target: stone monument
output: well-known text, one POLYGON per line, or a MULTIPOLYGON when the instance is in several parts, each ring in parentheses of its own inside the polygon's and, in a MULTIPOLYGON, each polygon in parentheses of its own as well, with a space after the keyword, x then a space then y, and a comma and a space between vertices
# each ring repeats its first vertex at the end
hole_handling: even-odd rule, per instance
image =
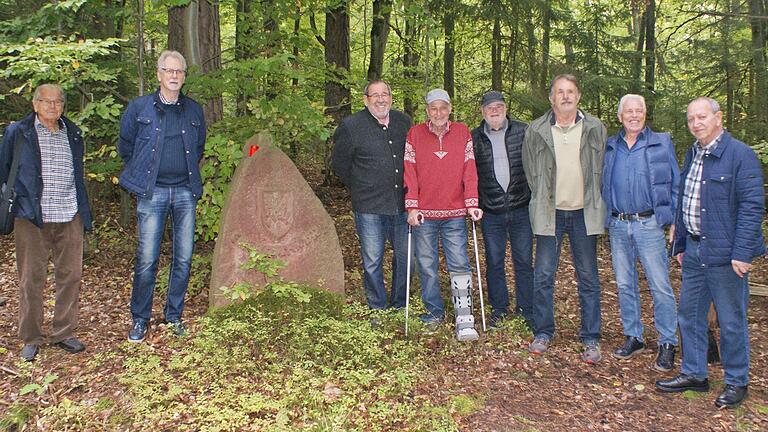
POLYGON ((244 157, 237 167, 223 207, 213 258, 209 298, 210 307, 220 307, 229 304, 230 300, 220 287, 230 287, 239 282, 248 282, 256 289, 265 286, 266 278, 255 270, 243 270, 240 265, 248 260, 248 252, 240 245, 245 243, 261 253, 273 255, 287 264, 279 273, 285 280, 307 283, 344 295, 344 264, 339 241, 333 221, 318 198, 290 159, 278 148, 273 146, 268 135, 262 133, 251 138, 244 147, 244 157))

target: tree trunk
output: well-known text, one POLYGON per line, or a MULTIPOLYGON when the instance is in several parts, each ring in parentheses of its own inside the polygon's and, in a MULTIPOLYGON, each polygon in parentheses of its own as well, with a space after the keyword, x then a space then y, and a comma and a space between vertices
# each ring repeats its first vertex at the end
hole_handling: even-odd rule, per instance
MULTIPOLYGON (((404 76, 410 81, 416 79, 419 60, 419 54, 416 48, 418 41, 418 35, 417 26, 413 17, 407 17, 405 23, 404 59, 404 76)), ((407 92, 404 98, 404 111, 413 119, 418 104, 413 100, 410 92, 407 92)))
MULTIPOLYGON (((533 17, 529 14, 525 21, 525 27, 528 49, 527 58, 529 71, 528 75, 531 92, 537 99, 543 97, 546 91, 538 86, 536 57, 535 52, 536 52, 535 48, 538 44, 535 35, 533 17)), ((532 117, 538 117, 539 113, 534 112, 532 117)))
POLYGON ((541 47, 542 51, 541 56, 541 63, 539 87, 543 89, 547 87, 547 83, 549 79, 549 73, 548 66, 549 62, 550 44, 551 25, 552 15, 552 0, 545 0, 543 7, 542 40, 541 47))
MULTIPOLYGON (((221 66, 221 53, 218 3, 214 3, 207 0, 193 0, 186 6, 169 8, 168 15, 168 23, 169 27, 168 42, 169 49, 181 52, 187 61, 188 67, 195 66, 204 74, 219 70, 221 66)), ((210 125, 221 119, 223 115, 222 99, 219 95, 203 105, 206 123, 210 125)))
MULTIPOLYGON (((595 75, 599 77, 601 72, 600 65, 600 38, 599 40, 601 26, 600 25, 599 17, 595 15, 594 20, 594 53, 595 75)), ((598 90, 595 95, 596 103, 596 114, 597 118, 602 118, 601 94, 598 90)))
POLYGON ((749 9, 751 31, 752 63, 752 67, 754 71, 754 85, 751 111, 758 123, 765 127, 768 122, 768 72, 766 69, 766 37, 765 26, 760 18, 765 15, 765 6, 762 0, 749 0, 749 9))
MULTIPOLYGON (((299 32, 301 25, 301 6, 299 2, 297 2, 295 12, 293 32, 294 41, 298 41, 299 32)), ((292 50, 293 57, 292 66, 294 70, 298 70, 300 68, 299 55, 300 53, 298 44, 294 43, 292 50)), ((301 149, 298 140, 294 140, 290 142, 291 160, 298 156, 301 149)), ((296 75, 291 81, 292 92, 298 92, 299 81, 296 75)))
MULTIPOLYGON (((342 118, 351 113, 350 91, 346 83, 346 75, 349 71, 350 65, 348 0, 342 0, 338 5, 326 13, 325 34, 325 62, 328 69, 326 77, 324 102, 326 107, 326 114, 331 115, 336 125, 340 124, 342 118)), ((330 159, 332 144, 330 137, 326 142, 324 160, 324 184, 329 185, 332 181, 330 165, 330 159)))
POLYGON ((646 101, 647 108, 646 113, 647 121, 652 124, 654 119, 655 95, 655 40, 655 14, 656 10, 655 5, 655 0, 648 0, 646 6, 646 27, 645 71, 645 79, 646 101))
MULTIPOLYGON (((145 55, 144 50, 144 12, 145 14, 144 0, 136 0, 137 12, 137 77, 138 95, 141 96, 144 94, 144 59, 145 55)), ((131 224, 133 216, 133 200, 130 195, 122 186, 120 189, 120 214, 119 223, 123 228, 127 228, 131 224)))
POLYGON ((514 2, 512 6, 511 5, 513 18, 510 22, 510 35, 508 53, 507 52, 508 60, 507 65, 508 63, 510 69, 509 74, 509 84, 510 92, 514 90, 517 76, 517 57, 519 49, 519 2, 514 2))
POLYGON ((373 9, 372 26, 370 36, 371 46, 370 61, 367 74, 368 82, 379 79, 383 76, 383 62, 389 31, 389 23, 392 6, 392 0, 373 0, 373 9))
POLYGON ((633 58, 632 73, 632 93, 641 93, 642 87, 640 80, 642 73, 642 63, 644 55, 643 51, 645 46, 646 24, 646 12, 644 10, 639 19, 639 26, 637 30, 637 41, 633 58))
POLYGON ((501 40, 500 19, 497 14, 494 19, 491 47, 492 73, 491 72, 492 89, 498 91, 502 91, 502 57, 501 40))
POLYGON ((725 6, 725 10, 726 14, 723 18, 722 22, 723 28, 722 32, 723 38, 723 64, 726 75, 725 79, 726 91, 725 124, 726 129, 732 130, 734 122, 734 105, 736 81, 736 75, 737 73, 730 49, 732 43, 733 29, 733 19, 731 14, 735 13, 738 7, 737 0, 729 0, 725 6))
POLYGON ((444 74, 443 78, 444 84, 444 88, 451 98, 454 99, 455 81, 455 43, 454 39, 455 19, 455 13, 453 0, 446 2, 444 13, 445 12, 443 21, 444 29, 445 41, 443 69, 444 74))
MULTIPOLYGON (((235 48, 234 56, 236 61, 241 61, 255 57, 253 45, 253 29, 251 20, 252 6, 252 0, 237 0, 236 5, 235 30, 235 48)), ((248 96, 238 89, 236 113, 242 115, 248 113, 248 106, 247 108, 248 96)))

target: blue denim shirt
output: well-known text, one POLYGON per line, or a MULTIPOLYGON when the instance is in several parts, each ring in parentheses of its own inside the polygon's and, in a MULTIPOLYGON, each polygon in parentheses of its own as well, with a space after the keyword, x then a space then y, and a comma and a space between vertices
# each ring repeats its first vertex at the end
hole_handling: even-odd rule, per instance
MULTIPOLYGON (((152 94, 136 98, 130 102, 120 122, 120 133, 118 151, 124 162, 124 169, 120 177, 121 186, 140 197, 148 199, 152 197, 157 178, 163 149, 165 112, 157 90, 152 94)), ((195 198, 199 199, 202 194, 202 185, 199 164, 204 152, 206 129, 202 107, 192 99, 181 94, 177 102, 181 107, 181 128, 185 159, 188 170, 188 184, 195 198)))
POLYGON ((648 168, 645 162, 645 152, 647 142, 644 131, 638 135, 636 143, 629 149, 625 139, 625 131, 621 130, 617 141, 611 188, 612 194, 612 208, 607 211, 622 213, 638 213, 652 209, 652 200, 650 194, 650 182, 648 168))

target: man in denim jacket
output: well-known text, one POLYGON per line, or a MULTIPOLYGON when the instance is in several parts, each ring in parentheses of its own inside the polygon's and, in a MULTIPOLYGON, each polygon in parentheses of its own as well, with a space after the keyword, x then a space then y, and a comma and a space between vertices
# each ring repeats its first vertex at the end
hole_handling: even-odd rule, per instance
POLYGON ((145 337, 150 319, 160 246, 166 219, 171 217, 173 253, 168 285, 168 296, 164 312, 164 319, 178 336, 186 333, 181 318, 189 278, 194 242, 196 204, 202 193, 202 185, 199 166, 204 150, 206 132, 202 106, 180 92, 186 76, 186 60, 177 51, 163 51, 158 60, 157 77, 160 87, 155 93, 134 99, 129 105, 121 120, 119 146, 118 150, 124 162, 124 169, 120 177, 120 185, 137 197, 137 215, 138 242, 131 300, 132 327, 127 338, 132 342, 141 342, 145 337))
POLYGON ((677 341, 676 301, 669 277, 669 259, 666 247, 664 227, 672 225, 679 180, 679 171, 675 155, 675 149, 669 134, 653 132, 645 123, 646 105, 643 96, 628 93, 620 99, 618 117, 624 128, 607 140, 602 179, 602 196, 607 208, 605 223, 609 231, 613 269, 615 273, 621 317, 625 339, 624 345, 613 352, 615 358, 628 359, 644 351, 646 344, 643 335, 638 281, 637 260, 641 262, 653 300, 654 322, 658 335, 658 351, 654 367, 658 371, 670 371, 673 367, 677 341))

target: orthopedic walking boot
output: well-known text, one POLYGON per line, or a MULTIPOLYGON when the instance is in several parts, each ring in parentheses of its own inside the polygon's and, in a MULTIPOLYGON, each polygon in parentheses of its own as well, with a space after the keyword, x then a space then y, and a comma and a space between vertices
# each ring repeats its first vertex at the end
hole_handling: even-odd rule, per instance
POLYGON ((458 341, 469 341, 479 339, 479 335, 474 326, 474 318, 472 314, 472 301, 471 297, 472 279, 471 273, 451 273, 451 286, 454 309, 456 317, 456 335, 458 341))

